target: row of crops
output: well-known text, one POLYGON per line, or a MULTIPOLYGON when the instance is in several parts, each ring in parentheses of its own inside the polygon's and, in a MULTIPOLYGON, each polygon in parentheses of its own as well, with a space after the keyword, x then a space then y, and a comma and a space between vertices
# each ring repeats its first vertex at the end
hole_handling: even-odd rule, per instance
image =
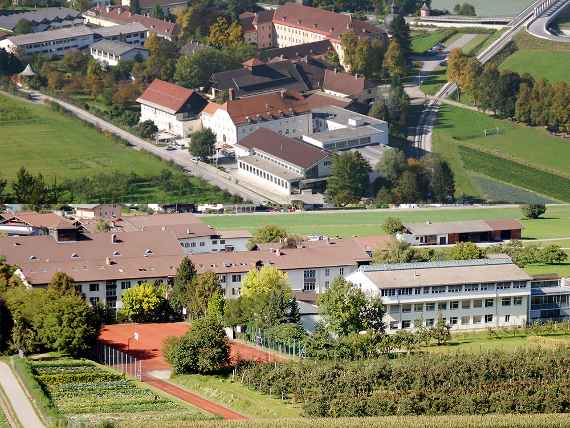
POLYGON ((143 424, 147 421, 159 419, 203 419, 208 418, 197 410, 179 401, 170 398, 116 372, 102 367, 88 360, 73 360, 64 359, 52 361, 39 361, 31 363, 34 375, 55 408, 70 421, 96 424, 102 421, 127 422, 137 421, 143 424))

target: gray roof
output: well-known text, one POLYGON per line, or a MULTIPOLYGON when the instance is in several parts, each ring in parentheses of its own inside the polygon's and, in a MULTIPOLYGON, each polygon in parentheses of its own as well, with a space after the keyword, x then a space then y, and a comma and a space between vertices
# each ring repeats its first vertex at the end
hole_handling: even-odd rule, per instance
POLYGON ((350 119, 356 119, 360 121, 358 126, 366 125, 379 126, 383 126, 386 122, 372 117, 339 107, 334 105, 322 107, 313 109, 312 111, 315 116, 322 116, 332 121, 346 125, 348 125, 350 119))
POLYGON ((112 54, 119 56, 123 55, 128 52, 135 50, 148 51, 145 48, 128 44, 123 42, 118 41, 106 40, 101 40, 89 46, 91 49, 95 49, 112 54))
POLYGON ((127 23, 129 24, 116 25, 108 27, 101 27, 96 29, 95 32, 105 38, 117 36, 123 34, 147 31, 147 27, 142 24, 137 22, 127 23))
POLYGON ((0 28, 10 30, 12 31, 16 25, 18 21, 24 19, 33 23, 40 23, 44 21, 48 22, 66 19, 72 19, 80 16, 80 12, 69 8, 59 7, 48 7, 46 8, 40 8, 32 11, 21 13, 16 13, 4 16, 0 16, 0 28))
POLYGON ((14 36, 8 38, 12 43, 18 46, 29 44, 45 42, 69 38, 92 35, 96 33, 93 29, 86 26, 77 26, 73 27, 65 28, 60 29, 14 36))
POLYGON ((363 126, 352 128, 353 127, 342 128, 326 131, 311 134, 306 137, 308 137, 324 143, 339 141, 339 140, 344 141, 348 139, 356 139, 363 138, 375 135, 379 133, 378 129, 371 126, 363 126))
POLYGON ((242 161, 252 166, 257 167, 278 177, 286 181, 297 180, 304 178, 299 174, 288 169, 279 166, 272 162, 260 158, 256 156, 246 156, 244 157, 239 157, 239 161, 242 161))

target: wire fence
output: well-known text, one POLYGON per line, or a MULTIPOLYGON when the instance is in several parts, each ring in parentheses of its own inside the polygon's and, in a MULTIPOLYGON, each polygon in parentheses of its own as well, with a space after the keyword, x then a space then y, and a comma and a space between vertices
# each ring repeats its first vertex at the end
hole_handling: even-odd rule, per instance
POLYGON ((269 338, 261 333, 249 332, 237 333, 237 339, 253 344, 258 347, 286 355, 287 357, 296 358, 303 358, 305 355, 305 344, 298 340, 280 341, 276 341, 269 338))
POLYGON ((94 353, 94 360, 101 364, 112 368, 126 375, 139 380, 142 380, 142 361, 139 359, 120 350, 99 342, 98 341, 93 351, 94 353))

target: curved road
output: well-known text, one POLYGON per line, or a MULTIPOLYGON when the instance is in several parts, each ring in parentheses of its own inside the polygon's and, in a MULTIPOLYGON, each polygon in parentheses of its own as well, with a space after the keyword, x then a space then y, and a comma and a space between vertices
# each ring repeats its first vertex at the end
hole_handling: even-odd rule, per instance
POLYGON ((567 8, 570 8, 570 0, 550 0, 535 11, 536 19, 529 23, 527 27, 527 32, 536 37, 549 40, 555 42, 570 43, 570 37, 553 34, 549 29, 550 25, 561 12, 567 8))

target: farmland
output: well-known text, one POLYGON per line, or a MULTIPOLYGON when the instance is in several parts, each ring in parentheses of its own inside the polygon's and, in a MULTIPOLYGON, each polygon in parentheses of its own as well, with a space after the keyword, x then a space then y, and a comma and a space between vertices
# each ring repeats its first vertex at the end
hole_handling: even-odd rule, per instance
POLYGON ((113 371, 105 369, 87 360, 60 359, 53 361, 40 361, 31 363, 33 374, 46 393, 55 410, 72 424, 85 423, 96 424, 103 421, 130 422, 143 426, 151 422, 174 420, 178 421, 204 419, 209 418, 196 409, 185 404, 167 397, 113 371))

